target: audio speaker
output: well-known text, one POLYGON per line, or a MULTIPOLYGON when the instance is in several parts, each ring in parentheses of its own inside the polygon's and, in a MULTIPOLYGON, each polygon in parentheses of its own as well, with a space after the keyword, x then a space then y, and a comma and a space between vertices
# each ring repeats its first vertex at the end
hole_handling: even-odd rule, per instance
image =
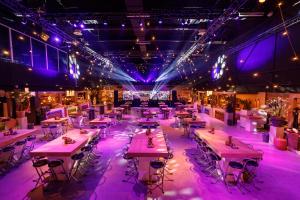
POLYGON ((172 90, 172 101, 175 102, 177 101, 177 91, 176 90, 172 90))
POLYGON ((118 90, 114 90, 114 107, 117 107, 118 105, 118 90))

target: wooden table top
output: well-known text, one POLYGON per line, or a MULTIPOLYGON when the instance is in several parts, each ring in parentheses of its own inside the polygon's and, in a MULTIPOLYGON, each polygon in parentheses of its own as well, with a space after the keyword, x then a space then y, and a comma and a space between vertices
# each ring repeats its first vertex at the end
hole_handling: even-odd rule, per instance
POLYGON ((175 114, 176 116, 185 117, 190 115, 191 114, 185 111, 181 112, 180 111, 176 111, 175 114))
POLYGON ((0 148, 6 147, 7 146, 16 142, 24 139, 31 135, 39 133, 37 129, 18 129, 16 130, 17 134, 15 135, 4 136, 3 133, 0 133, 0 148))
POLYGON ((63 117, 58 119, 52 118, 51 118, 41 121, 42 124, 54 124, 66 122, 68 119, 67 117, 63 117))
POLYGON ((161 129, 151 129, 151 134, 148 136, 154 138, 152 139, 154 146, 153 148, 149 148, 147 144, 148 144, 148 137, 146 134, 146 130, 142 130, 139 132, 134 136, 130 145, 127 152, 128 156, 137 157, 164 157, 168 156, 168 154, 166 142, 164 138, 163 133, 161 129))
POLYGON ((205 122, 206 121, 199 119, 201 118, 197 118, 194 120, 191 118, 184 118, 183 121, 185 123, 192 124, 196 124, 205 122))
POLYGON ((83 129, 88 131, 88 133, 84 134, 80 134, 80 129, 74 129, 69 131, 65 134, 45 144, 30 152, 31 156, 41 156, 62 157, 70 157, 83 147, 92 137, 96 135, 99 130, 100 129, 83 129), (68 137, 76 141, 72 144, 65 144, 63 139, 61 138, 64 137, 68 137))
POLYGON ((195 108, 188 107, 183 109, 186 111, 191 111, 196 112, 198 110, 195 108))
POLYGON ((144 111, 143 114, 146 115, 156 115, 158 113, 154 111, 144 111))
POLYGON ((100 118, 96 118, 90 121, 89 123, 92 124, 96 125, 97 124, 107 124, 111 122, 111 119, 106 117, 101 119, 100 118))
POLYGON ((261 152, 250 147, 245 143, 233 137, 232 142, 236 145, 237 149, 231 147, 226 145, 225 143, 228 138, 229 134, 223 131, 219 130, 215 130, 213 134, 209 133, 207 129, 204 129, 200 130, 196 130, 195 132, 197 136, 206 141, 206 142, 213 150, 216 153, 221 157, 227 159, 234 159, 255 158, 262 158, 262 152, 261 152))
POLYGON ((156 125, 160 123, 156 120, 154 119, 153 119, 142 118, 138 120, 138 124, 141 125, 156 125))

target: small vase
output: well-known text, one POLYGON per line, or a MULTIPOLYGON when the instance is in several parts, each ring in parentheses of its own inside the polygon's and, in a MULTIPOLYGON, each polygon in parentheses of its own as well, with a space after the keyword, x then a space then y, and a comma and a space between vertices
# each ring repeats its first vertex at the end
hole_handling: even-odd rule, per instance
POLYGON ((16 111, 16 114, 17 118, 24 118, 25 116, 25 111, 16 111))

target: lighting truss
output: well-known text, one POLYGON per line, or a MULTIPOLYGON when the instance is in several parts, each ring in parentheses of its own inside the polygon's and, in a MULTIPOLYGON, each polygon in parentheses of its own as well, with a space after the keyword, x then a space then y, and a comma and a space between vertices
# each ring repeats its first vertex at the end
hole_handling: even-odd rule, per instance
POLYGON ((57 27, 52 25, 49 21, 40 15, 32 11, 15 0, 0 0, 0 3, 6 7, 13 11, 16 16, 26 16, 26 18, 36 24, 38 24, 50 32, 55 35, 58 35, 66 40, 66 41, 75 42, 79 45, 75 46, 80 49, 82 52, 86 52, 89 55, 93 57, 106 63, 107 66, 113 67, 113 65, 110 60, 104 57, 88 47, 84 45, 84 43, 77 40, 67 33, 57 27))
POLYGON ((297 15, 287 20, 285 20, 285 22, 279 24, 269 29, 253 38, 243 43, 232 48, 229 48, 227 51, 225 50, 227 56, 234 53, 239 51, 249 46, 254 43, 267 37, 277 32, 284 30, 284 27, 288 27, 287 28, 296 24, 300 22, 300 15, 297 15))
POLYGON ((225 23, 227 21, 234 15, 239 12, 237 11, 249 0, 245 0, 239 1, 241 0, 236 0, 231 4, 229 8, 226 9, 222 15, 215 19, 204 34, 188 49, 185 53, 181 55, 181 57, 177 60, 176 65, 179 65, 183 62, 197 49, 204 44, 211 38, 213 38, 215 34, 225 23))

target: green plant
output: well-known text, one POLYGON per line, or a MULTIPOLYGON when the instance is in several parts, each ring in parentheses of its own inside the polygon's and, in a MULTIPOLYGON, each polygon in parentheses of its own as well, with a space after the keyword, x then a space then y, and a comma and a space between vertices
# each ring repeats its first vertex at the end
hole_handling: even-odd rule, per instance
POLYGON ((269 112, 272 116, 279 117, 284 117, 286 113, 287 109, 287 101, 281 98, 282 97, 278 97, 273 99, 272 99, 267 102, 267 112, 269 112))
POLYGON ((16 90, 12 92, 12 97, 15 99, 16 103, 16 107, 17 111, 24 111, 29 108, 30 103, 30 99, 31 95, 29 92, 23 92, 19 90, 16 90))
POLYGON ((240 99, 239 102, 243 105, 243 109, 247 110, 251 110, 252 108, 251 104, 253 103, 249 100, 248 99, 244 99, 246 100, 240 99))

